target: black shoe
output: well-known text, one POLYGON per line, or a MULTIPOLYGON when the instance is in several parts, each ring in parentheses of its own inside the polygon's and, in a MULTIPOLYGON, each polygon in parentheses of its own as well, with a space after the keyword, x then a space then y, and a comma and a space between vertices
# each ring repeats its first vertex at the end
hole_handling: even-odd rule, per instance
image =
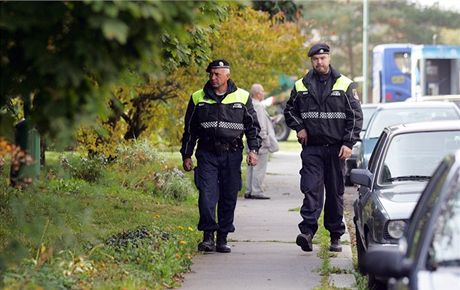
POLYGON ((225 253, 229 253, 231 252, 231 248, 227 246, 227 233, 223 233, 219 232, 217 233, 216 246, 216 252, 225 253))
POLYGON ((215 243, 214 240, 214 232, 210 231, 205 231, 203 235, 203 241, 198 244, 198 251, 211 252, 215 251, 216 249, 215 243))
POLYGON ((260 195, 251 195, 251 197, 249 198, 254 199, 269 199, 271 198, 262 194, 258 194, 260 195))
POLYGON ((245 193, 244 196, 245 199, 252 199, 252 197, 251 193, 245 193))
POLYGON ((296 244, 301 247, 303 251, 309 252, 312 251, 312 236, 309 234, 305 234, 301 233, 303 234, 299 234, 296 239, 296 244))
POLYGON ((329 250, 329 251, 334 252, 342 252, 342 248, 340 243, 340 239, 338 238, 331 238, 331 244, 329 250))

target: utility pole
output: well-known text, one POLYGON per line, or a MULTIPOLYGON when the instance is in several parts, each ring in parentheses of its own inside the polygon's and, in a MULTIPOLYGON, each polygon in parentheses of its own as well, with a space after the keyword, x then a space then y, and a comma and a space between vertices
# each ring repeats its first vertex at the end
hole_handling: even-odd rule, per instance
POLYGON ((368 0, 363 0, 363 94, 363 103, 368 103, 368 21, 368 0))

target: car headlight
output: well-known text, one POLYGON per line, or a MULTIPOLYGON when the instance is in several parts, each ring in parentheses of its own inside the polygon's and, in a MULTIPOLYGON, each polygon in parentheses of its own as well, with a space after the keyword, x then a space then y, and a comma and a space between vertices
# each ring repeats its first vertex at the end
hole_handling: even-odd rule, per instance
POLYGON ((402 220, 392 220, 387 223, 387 232, 391 238, 396 239, 400 239, 403 235, 406 226, 406 222, 402 220))

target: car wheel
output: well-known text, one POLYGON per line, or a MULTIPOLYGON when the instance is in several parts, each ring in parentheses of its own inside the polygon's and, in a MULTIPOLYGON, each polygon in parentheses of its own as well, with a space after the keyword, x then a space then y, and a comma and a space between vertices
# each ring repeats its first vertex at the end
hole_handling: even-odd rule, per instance
MULTIPOLYGON (((377 279, 375 275, 368 274, 368 289, 371 290, 386 290, 387 288, 386 283, 383 282, 377 279)), ((368 249, 369 249, 369 245, 368 242, 371 238, 369 232, 366 235, 366 244, 368 249)))
POLYGON ((387 287, 385 283, 379 280, 378 281, 374 275, 368 275, 368 289, 371 290, 387 290, 387 287))

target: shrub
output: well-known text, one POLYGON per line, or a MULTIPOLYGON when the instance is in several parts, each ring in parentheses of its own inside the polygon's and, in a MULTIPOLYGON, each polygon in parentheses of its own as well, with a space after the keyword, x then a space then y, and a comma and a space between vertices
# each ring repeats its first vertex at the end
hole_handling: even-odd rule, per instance
POLYGON ((149 163, 160 163, 164 164, 165 160, 157 150, 153 147, 151 143, 146 140, 141 141, 133 141, 130 145, 122 144, 117 147, 117 155, 116 162, 121 165, 127 169, 133 169, 138 166, 149 163))
POLYGON ((107 159, 101 156, 94 156, 89 158, 81 157, 77 157, 68 155, 68 156, 63 157, 60 161, 61 166, 74 178, 82 179, 89 182, 96 182, 102 175, 104 167, 107 165, 107 159))

